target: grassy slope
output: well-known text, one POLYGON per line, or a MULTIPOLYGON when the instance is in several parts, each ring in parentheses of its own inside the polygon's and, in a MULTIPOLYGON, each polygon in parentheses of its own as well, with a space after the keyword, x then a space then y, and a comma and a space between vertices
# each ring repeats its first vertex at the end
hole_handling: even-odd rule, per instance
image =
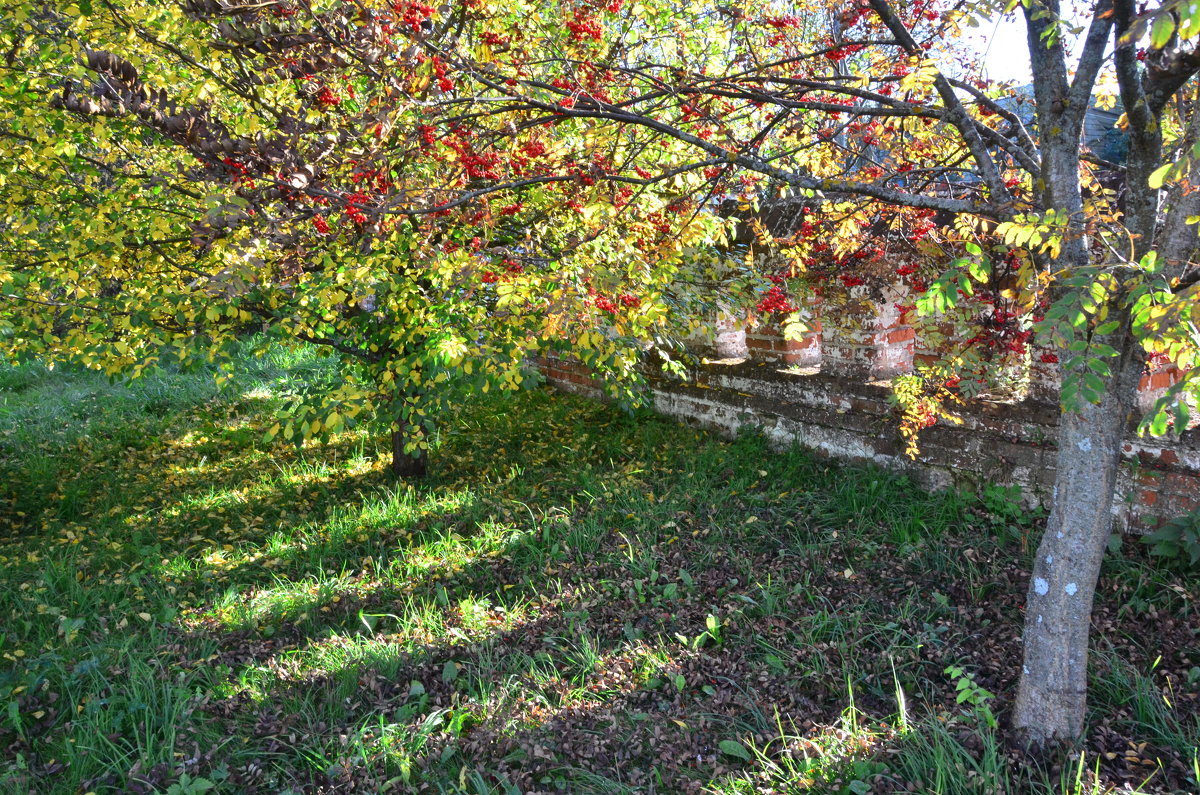
POLYGON ((954 494, 929 495, 877 470, 838 467, 800 452, 774 453, 753 436, 730 444, 689 428, 541 391, 468 402, 446 422, 431 481, 416 488, 391 484, 375 454, 384 441, 352 430, 323 448, 264 447, 258 440, 282 393, 320 372, 322 363, 283 354, 247 364, 232 388, 218 394, 208 375, 161 375, 127 388, 90 375, 26 367, 0 371, 0 783, 0 792, 202 792, 209 782, 224 792, 524 791, 619 792, 1034 792, 1089 791, 1130 782, 1152 792, 1199 790, 1200 635, 1196 584, 1124 554, 1108 564, 1098 606, 1092 727, 1082 755, 1043 770, 1013 763, 1003 750, 1003 721, 1016 670, 1026 542, 1036 520, 1012 510, 999 491, 983 504, 954 494))

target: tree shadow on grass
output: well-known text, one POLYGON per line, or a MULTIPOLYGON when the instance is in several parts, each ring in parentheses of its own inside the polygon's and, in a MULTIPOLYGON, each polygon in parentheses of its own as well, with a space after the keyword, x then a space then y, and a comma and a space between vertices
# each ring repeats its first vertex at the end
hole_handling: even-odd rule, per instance
MULTIPOLYGON (((253 686, 212 706, 219 718, 253 736, 245 745, 285 755, 279 766, 329 791, 357 792, 403 776, 454 791, 453 782, 477 775, 490 786, 505 782, 519 790, 603 791, 618 784, 640 791, 689 791, 746 763, 738 754, 754 744, 766 747, 782 725, 820 736, 842 716, 865 674, 850 647, 855 644, 919 678, 932 664, 915 654, 932 615, 912 615, 908 625, 866 631, 856 624, 838 626, 849 612, 889 610, 880 592, 858 593, 860 581, 841 575, 846 560, 823 551, 803 557, 751 552, 738 568, 713 555, 708 542, 694 537, 649 539, 657 557, 648 575, 627 537, 599 527, 584 556, 550 554, 538 532, 519 534, 495 557, 473 561, 449 577, 435 566, 408 580, 400 593, 387 588, 351 589, 304 608, 321 619, 281 625, 269 639, 254 630, 225 631, 215 624, 181 639, 181 648, 214 641, 222 649, 202 663, 264 672, 253 686), (398 616, 401 620, 384 628, 363 624, 362 615, 398 616), (435 635, 419 618, 430 612, 437 614, 435 635), (397 745, 392 734, 421 740, 397 745)), ((875 686, 857 694, 858 707, 884 716, 896 708, 875 686)))
MULTIPOLYGON (((230 427, 224 442, 202 427, 172 436, 162 455, 179 471, 157 499, 140 503, 136 476, 112 501, 146 523, 129 527, 116 515, 110 532, 134 531, 126 560, 142 563, 154 598, 187 593, 190 612, 158 619, 171 633, 154 655, 165 677, 185 676, 199 692, 189 726, 215 740, 209 748, 175 748, 186 762, 131 777, 126 770, 90 783, 126 790, 164 790, 182 771, 215 776, 226 766, 225 788, 238 792, 395 790, 681 792, 712 786, 755 792, 771 759, 780 764, 786 750, 818 759, 814 782, 903 743, 878 726, 855 740, 844 716, 863 722, 895 713, 897 687, 925 709, 956 710, 954 685, 942 672, 948 664, 965 665, 997 698, 993 708, 1002 717, 1011 688, 1025 573, 1011 555, 991 563, 974 537, 903 546, 836 522, 842 510, 865 524, 901 488, 872 473, 844 475, 800 456, 769 456, 753 440, 731 447, 658 422, 629 433, 625 418, 571 402, 573 414, 538 423, 486 411, 473 431, 447 435, 440 474, 422 488, 389 490, 376 471, 341 466, 362 459, 353 439, 280 463, 294 468, 246 490, 243 481, 279 450, 246 449, 245 427, 230 427), (834 499, 784 504, 765 485, 788 477, 787 490, 839 487, 834 499), (862 745, 872 735, 883 750, 862 745)), ((153 464, 132 473, 152 476, 153 464)))
MULTIPOLYGON (((268 641, 234 633, 221 640, 227 650, 203 665, 255 666, 270 672, 250 693, 239 693, 205 708, 266 753, 283 753, 292 775, 308 769, 307 785, 331 792, 370 792, 392 779, 453 790, 468 778, 529 793, 540 789, 582 791, 606 778, 637 790, 691 791, 741 760, 720 750, 721 741, 748 735, 766 738, 777 716, 814 727, 838 718, 845 706, 844 693, 826 692, 771 670, 751 644, 722 628, 746 619, 744 594, 718 569, 696 571, 686 592, 667 603, 647 604, 633 594, 605 594, 587 585, 624 581, 621 567, 599 564, 561 581, 561 588, 547 594, 507 560, 519 557, 529 542, 517 540, 501 559, 469 565, 450 583, 455 593, 471 593, 474 604, 523 604, 529 618, 510 622, 501 608, 493 626, 443 598, 447 583, 435 575, 415 584, 405 597, 443 608, 445 635, 430 642, 413 642, 402 625, 380 635, 363 628, 359 649, 333 667, 304 670, 289 664, 295 652, 311 654, 321 641, 307 631, 283 631, 268 641), (405 648, 400 654, 388 653, 392 644, 405 648), (707 616, 723 616, 711 627, 707 616)), ((399 609, 388 594, 374 592, 364 601, 337 605, 348 623, 355 611, 399 609)), ((345 649, 345 635, 335 633, 324 640, 345 649)), ((236 785, 248 788, 255 783, 242 777, 236 785)))
MULTIPOLYGON (((947 781, 969 782, 943 791, 974 792, 1008 779, 1012 792, 1032 791, 1062 771, 1023 772, 1024 761, 1004 750, 1004 731, 985 730, 981 716, 964 718, 954 680, 941 673, 949 661, 967 666, 975 682, 1000 694, 988 703, 1002 725, 1015 682, 1009 660, 1019 659, 1013 606, 1020 603, 1022 577, 1002 578, 983 604, 959 581, 921 571, 921 563, 891 560, 876 568, 846 577, 843 558, 828 550, 806 558, 751 553, 747 567, 758 579, 738 578, 720 559, 705 568, 686 563, 706 557, 703 539, 664 544, 652 595, 622 551, 622 535, 600 535, 581 564, 548 555, 534 533, 513 539, 498 557, 473 561, 449 578, 433 568, 398 593, 372 589, 325 605, 324 634, 310 627, 284 628, 266 645, 251 632, 226 634, 215 663, 264 672, 254 686, 207 707, 251 753, 272 754, 276 770, 307 791, 370 792, 384 785, 445 791, 686 792, 717 786, 731 792, 796 787, 806 779, 820 792, 899 792, 947 781), (364 626, 359 613, 400 615, 414 603, 441 614, 434 638, 420 625, 364 626), (894 723, 899 691, 907 691, 913 713, 926 715, 902 734, 894 723), (692 566, 685 580, 679 562, 692 566)), ((1107 756, 1129 736, 1100 726, 1090 734, 1087 759, 1103 759, 1104 782, 1125 782, 1139 770, 1107 756)), ((1185 760, 1170 747, 1149 751, 1165 761, 1160 792, 1187 791, 1185 760)), ((257 780, 235 771, 237 786, 253 790, 257 780)))

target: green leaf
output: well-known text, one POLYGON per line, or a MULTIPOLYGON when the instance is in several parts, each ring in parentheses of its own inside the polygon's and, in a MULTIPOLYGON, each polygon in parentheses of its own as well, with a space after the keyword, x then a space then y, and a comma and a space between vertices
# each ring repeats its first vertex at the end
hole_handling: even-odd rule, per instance
POLYGON ((1150 35, 1151 39, 1151 46, 1156 49, 1160 49, 1167 44, 1175 30, 1175 22, 1172 16, 1167 13, 1161 13, 1155 19, 1151 27, 1150 35))
POLYGON ((1103 380, 1093 372, 1085 371, 1083 374, 1084 383, 1087 389, 1090 402, 1098 402, 1103 394, 1105 386, 1103 380))
POLYGON ((751 755, 747 749, 741 744, 732 740, 721 740, 718 745, 720 751, 726 755, 738 758, 747 761, 751 761, 751 755))
POLYGON ((985 260, 973 261, 969 266, 969 273, 975 280, 982 283, 987 281, 990 274, 990 264, 985 260))
POLYGON ((452 660, 448 660, 443 667, 442 674, 442 678, 443 682, 448 683, 452 682, 458 677, 459 671, 458 665, 452 660))
POLYGON ((1175 425, 1176 429, 1183 429, 1188 428, 1190 420, 1190 410, 1187 404, 1184 400, 1177 400, 1174 405, 1175 425))
POLYGON ((1156 189, 1161 189, 1168 174, 1175 164, 1169 163, 1155 170, 1150 176, 1148 181, 1151 188, 1156 189))
POLYGON ((1149 425, 1149 431, 1152 436, 1163 436, 1167 433, 1169 417, 1166 411, 1160 409, 1151 419, 1149 425))

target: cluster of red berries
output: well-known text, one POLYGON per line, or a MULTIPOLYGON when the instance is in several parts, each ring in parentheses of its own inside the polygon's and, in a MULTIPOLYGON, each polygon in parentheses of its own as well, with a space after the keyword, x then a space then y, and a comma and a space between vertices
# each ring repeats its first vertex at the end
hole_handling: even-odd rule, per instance
POLYGON ((361 192, 352 192, 344 195, 348 205, 344 211, 347 218, 353 222, 360 225, 366 225, 368 218, 361 208, 369 203, 369 197, 365 194, 361 192))
POLYGON ((798 307, 791 303, 783 288, 777 284, 769 289, 762 299, 757 303, 756 307, 759 312, 765 314, 788 314, 795 311, 798 307))
POLYGON ((322 107, 329 108, 339 106, 343 99, 338 95, 328 86, 323 86, 315 97, 316 103, 322 107))
MULTIPOLYGON (((984 349, 984 354, 989 358, 994 356, 1007 354, 1022 355, 1027 352, 1027 344, 1033 333, 1031 329, 1021 329, 1018 325, 1018 313, 997 305, 993 305, 991 313, 982 315, 978 319, 979 333, 965 342, 966 346, 979 345, 984 349)), ((990 297, 985 303, 992 301, 990 297)))
POLYGON ((448 77, 448 69, 447 65, 440 57, 435 55, 432 59, 434 74, 437 80, 438 89, 445 93, 452 91, 455 86, 454 82, 448 77))
POLYGON ((640 298, 630 293, 623 293, 618 296, 616 301, 600 293, 593 287, 589 285, 586 290, 591 304, 602 311, 615 315, 619 310, 618 302, 625 307, 634 308, 640 305, 640 298))
POLYGON ((521 144, 518 148, 518 152, 514 154, 510 155, 510 163, 516 173, 520 175, 526 173, 531 161, 544 155, 546 151, 545 144, 539 140, 533 140, 521 144))
POLYGON ((858 5, 851 9, 848 9, 841 17, 841 25, 843 29, 848 29, 856 24, 864 18, 871 11, 870 6, 864 3, 858 5))
POLYGON ((589 39, 601 41, 603 33, 602 28, 598 20, 587 12, 582 10, 575 10, 573 19, 565 23, 571 34, 572 39, 576 41, 585 41, 589 39))
POLYGON ((927 21, 934 21, 940 18, 940 14, 935 7, 937 0, 911 0, 907 10, 911 15, 911 19, 915 22, 923 19, 927 21))
POLYGON ((392 187, 393 183, 382 169, 361 168, 351 173, 351 180, 357 185, 362 185, 371 189, 380 194, 385 193, 392 187))
POLYGON ((597 294, 593 297, 592 301, 594 306, 602 311, 612 314, 616 314, 618 308, 616 303, 606 296, 597 294))
POLYGON ((457 136, 445 139, 444 143, 456 153, 468 179, 499 180, 500 174, 496 167, 499 163, 500 155, 494 152, 476 153, 467 138, 470 133, 463 133, 457 136))
POLYGON ((232 181, 235 186, 241 186, 252 190, 255 186, 255 182, 249 175, 248 167, 244 164, 229 157, 225 157, 221 161, 230 171, 232 175, 232 181))
POLYGON ((765 24, 777 30, 794 29, 800 27, 801 21, 796 15, 784 15, 780 16, 768 17, 764 19, 765 24))
POLYGON ((422 31, 427 20, 430 20, 435 10, 433 6, 411 0, 398 0, 392 3, 392 9, 400 16, 400 22, 410 29, 414 34, 422 31))
POLYGON ((836 63, 844 60, 852 55, 865 49, 866 44, 843 44, 836 47, 831 40, 826 43, 830 48, 823 54, 826 59, 836 63))
POLYGON ((510 278, 524 273, 524 267, 519 263, 511 259, 504 259, 501 264, 504 266, 504 274, 500 274, 493 270, 485 270, 482 274, 481 281, 486 284, 491 284, 496 283, 506 276, 510 278))

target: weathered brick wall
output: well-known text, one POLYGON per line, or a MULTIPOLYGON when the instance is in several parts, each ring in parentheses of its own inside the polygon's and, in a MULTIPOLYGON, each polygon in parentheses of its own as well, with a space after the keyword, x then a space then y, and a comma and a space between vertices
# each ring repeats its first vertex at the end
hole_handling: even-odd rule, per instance
MULTIPOLYGON (((1013 403, 970 401, 957 412, 964 424, 940 423, 922 432, 918 459, 907 458, 889 402, 890 387, 882 378, 911 370, 917 340, 902 318, 882 307, 878 319, 846 340, 814 328, 815 339, 785 341, 777 330, 760 326, 747 333, 742 348, 749 356, 704 361, 685 382, 650 374, 654 405, 658 412, 731 435, 744 426, 754 426, 780 446, 796 442, 837 459, 874 463, 907 473, 927 488, 961 487, 980 488, 988 484, 1019 485, 1027 504, 1049 504, 1054 483, 1058 421, 1056 366, 1034 365, 1029 396, 1013 403)), ((1169 518, 1200 507, 1200 427, 1171 440, 1138 437, 1132 424, 1123 447, 1123 464, 1113 511, 1117 528, 1143 530, 1169 518)), ((557 358, 537 363, 550 381, 565 390, 595 397, 603 395, 582 367, 557 358)), ((1141 402, 1147 406, 1178 374, 1153 371, 1143 379, 1141 402)), ((738 351, 739 344, 723 340, 724 349, 738 351)))

